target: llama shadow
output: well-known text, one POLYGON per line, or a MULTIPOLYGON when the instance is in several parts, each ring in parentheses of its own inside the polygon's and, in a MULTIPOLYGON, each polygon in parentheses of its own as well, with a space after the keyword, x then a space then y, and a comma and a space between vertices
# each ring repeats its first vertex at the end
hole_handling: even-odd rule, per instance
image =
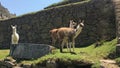
POLYGON ((74 52, 60 52, 63 53, 70 53, 76 55, 78 54, 74 52))
POLYGON ((69 52, 72 54, 77 55, 77 53, 73 52, 69 52))

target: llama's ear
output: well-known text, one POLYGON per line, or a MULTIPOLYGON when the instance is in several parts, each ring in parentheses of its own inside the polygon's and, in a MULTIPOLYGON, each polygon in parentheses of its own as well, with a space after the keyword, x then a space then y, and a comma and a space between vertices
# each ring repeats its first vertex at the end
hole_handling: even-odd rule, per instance
POLYGON ((70 20, 70 23, 74 22, 72 21, 74 20, 70 20))
POLYGON ((14 26, 17 27, 17 25, 14 26))
POLYGON ((10 26, 13 27, 13 25, 10 26))
POLYGON ((73 20, 70 20, 70 24, 69 24, 70 26, 73 22, 73 20))
POLYGON ((81 19, 77 22, 81 22, 82 20, 81 19))
POLYGON ((71 27, 73 20, 70 20, 69 27, 71 27))
POLYGON ((84 20, 82 20, 82 23, 81 21, 80 26, 84 27, 84 20))
POLYGON ((83 19, 81 23, 84 23, 84 21, 83 19))
POLYGON ((73 21, 73 25, 77 25, 77 23, 73 21))

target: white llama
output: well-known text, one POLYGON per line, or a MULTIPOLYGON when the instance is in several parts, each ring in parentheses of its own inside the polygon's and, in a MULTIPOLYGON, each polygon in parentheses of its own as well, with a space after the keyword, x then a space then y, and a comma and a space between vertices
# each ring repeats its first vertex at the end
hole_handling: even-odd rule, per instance
POLYGON ((13 33, 12 34, 11 39, 11 43, 14 44, 18 44, 19 38, 19 34, 17 32, 16 26, 17 28, 16 24, 15 26, 11 25, 13 33))

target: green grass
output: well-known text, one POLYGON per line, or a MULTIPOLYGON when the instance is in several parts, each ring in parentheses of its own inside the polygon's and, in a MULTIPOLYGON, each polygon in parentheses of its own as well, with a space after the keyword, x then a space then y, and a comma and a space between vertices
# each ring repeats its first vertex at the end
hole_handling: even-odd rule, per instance
POLYGON ((9 50, 7 49, 3 50, 0 50, 0 60, 2 60, 7 56, 9 55, 9 50))
MULTIPOLYGON (((95 67, 99 67, 100 63, 99 60, 101 59, 108 58, 109 54, 114 53, 115 51, 116 46, 117 42, 117 41, 115 38, 114 40, 107 42, 105 42, 101 45, 97 47, 95 47, 95 44, 93 44, 87 47, 79 48, 75 48, 75 54, 67 52, 67 49, 62 50, 66 53, 61 53, 60 54, 59 49, 55 50, 52 54, 49 54, 40 58, 36 59, 28 60, 23 60, 19 63, 26 64, 34 64, 34 65, 38 64, 42 64, 46 61, 51 59, 56 61, 57 60, 59 59, 59 61, 66 64, 66 63, 68 64, 72 64, 74 62, 81 62, 94 64, 93 67, 93 68, 95 67)), ((0 60, 4 59, 7 55, 8 57, 9 51, 9 50, 0 50, 0 60)), ((118 60, 119 63, 120 61, 119 62, 120 58, 116 59, 118 60)))
MULTIPOLYGON (((75 3, 68 3, 69 4, 59 5, 59 6, 55 6, 55 8, 66 7, 66 6, 70 6, 70 5, 84 4, 84 3, 87 3, 90 2, 91 0, 85 0, 80 2, 75 2, 75 3)), ((50 6, 53 6, 58 4, 54 4, 50 6)), ((52 7, 51 8, 47 8, 47 9, 51 9, 52 7)), ((58 3, 59 4, 59 3, 58 3)))
POLYGON ((35 60, 23 61, 22 62, 22 63, 33 64, 42 63, 47 60, 51 59, 55 60, 59 59, 63 62, 70 62, 75 61, 79 62, 80 61, 90 63, 99 63, 99 60, 102 59, 107 58, 108 57, 110 53, 114 53, 115 52, 115 48, 117 41, 115 38, 114 40, 113 40, 109 42, 104 42, 101 46, 95 47, 95 44, 93 44, 87 47, 81 48, 75 48, 75 52, 76 54, 67 53, 67 49, 66 51, 66 49, 64 49, 64 52, 66 52, 66 53, 60 53, 59 50, 60 49, 54 50, 56 51, 52 54, 49 54, 45 56, 44 56, 41 58, 35 60))
POLYGON ((56 7, 57 6, 61 6, 65 5, 70 4, 80 3, 81 1, 81 3, 91 1, 89 0, 78 1, 74 1, 72 2, 68 0, 63 0, 57 3, 54 3, 50 5, 47 7, 46 8, 56 7))

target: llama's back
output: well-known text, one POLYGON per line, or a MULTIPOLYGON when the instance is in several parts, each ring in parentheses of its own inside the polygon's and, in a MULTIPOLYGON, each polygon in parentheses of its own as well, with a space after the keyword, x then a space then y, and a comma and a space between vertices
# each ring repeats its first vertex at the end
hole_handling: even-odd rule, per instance
POLYGON ((50 34, 52 38, 57 39, 57 30, 59 29, 52 29, 51 31, 50 29, 50 34))
POLYGON ((74 36, 75 30, 73 28, 61 27, 63 28, 59 28, 57 32, 58 38, 62 40, 63 39, 65 38, 63 37, 68 37, 68 38, 72 36, 73 34, 74 36))

